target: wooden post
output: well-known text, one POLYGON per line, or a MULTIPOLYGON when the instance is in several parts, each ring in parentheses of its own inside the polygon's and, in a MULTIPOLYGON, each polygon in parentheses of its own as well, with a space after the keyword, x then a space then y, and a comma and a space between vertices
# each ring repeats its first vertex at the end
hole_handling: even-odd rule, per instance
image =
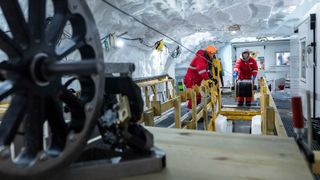
MULTIPOLYGON (((218 113, 222 112, 221 111, 221 91, 220 87, 218 87, 215 89, 217 90, 217 94, 218 106, 218 113)), ((217 85, 219 86, 219 84, 217 85)))
POLYGON ((158 96, 157 91, 155 85, 153 85, 151 86, 154 97, 153 95, 153 101, 158 101, 158 96))
POLYGON ((160 101, 152 101, 151 103, 154 114, 154 115, 159 116, 162 114, 161 103, 160 101))
POLYGON ((192 118, 191 123, 192 121, 191 125, 192 124, 190 128, 193 129, 197 129, 197 119, 196 121, 197 115, 197 104, 196 97, 196 93, 193 89, 193 91, 191 91, 191 95, 192 109, 192 118))
POLYGON ((176 87, 175 80, 173 79, 171 79, 172 91, 171 96, 172 94, 172 98, 175 98, 176 96, 176 87))
POLYGON ((267 134, 270 135, 275 135, 275 111, 273 107, 267 107, 266 110, 267 127, 267 134))
POLYGON ((262 112, 262 131, 263 135, 267 135, 267 124, 268 118, 267 120, 267 115, 266 110, 268 106, 269 108, 270 102, 269 100, 270 98, 269 94, 263 94, 262 99, 263 97, 263 108, 261 114, 262 112))
POLYGON ((150 102, 150 98, 148 88, 148 86, 146 86, 144 87, 145 101, 147 109, 149 109, 151 107, 150 102))
POLYGON ((168 81, 165 82, 166 96, 166 100, 170 100, 172 98, 169 91, 168 81))
POLYGON ((211 111, 212 109, 210 124, 208 129, 212 131, 215 131, 215 121, 216 117, 215 108, 215 100, 216 102, 215 92, 213 87, 210 88, 211 92, 211 111))
POLYGON ((154 116, 152 111, 147 111, 143 113, 143 120, 146 126, 154 126, 154 116))
POLYGON ((180 105, 181 101, 179 96, 174 102, 174 116, 175 124, 175 128, 181 128, 181 118, 180 120, 181 116, 181 111, 180 107, 181 109, 180 105))
POLYGON ((202 100, 204 107, 203 105, 203 110, 202 119, 203 117, 204 130, 207 130, 208 120, 207 106, 208 102, 208 88, 206 87, 202 87, 202 89, 201 89, 204 95, 203 95, 202 100))

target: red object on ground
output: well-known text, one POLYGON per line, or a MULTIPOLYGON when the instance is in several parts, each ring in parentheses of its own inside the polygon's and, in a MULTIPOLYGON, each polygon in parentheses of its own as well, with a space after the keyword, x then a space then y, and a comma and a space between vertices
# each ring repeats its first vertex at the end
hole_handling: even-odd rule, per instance
POLYGON ((302 109, 302 103, 301 98, 300 96, 296 96, 291 98, 292 107, 293 119, 293 127, 296 128, 303 128, 304 126, 303 116, 302 109))
POLYGON ((280 85, 278 86, 279 90, 284 90, 285 86, 286 85, 280 85))

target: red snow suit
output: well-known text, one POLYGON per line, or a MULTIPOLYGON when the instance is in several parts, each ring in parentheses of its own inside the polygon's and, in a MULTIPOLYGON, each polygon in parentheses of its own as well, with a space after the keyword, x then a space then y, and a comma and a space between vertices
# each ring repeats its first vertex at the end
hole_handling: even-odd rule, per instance
MULTIPOLYGON (((245 61, 241 58, 236 61, 234 68, 234 72, 238 72, 238 79, 241 80, 251 80, 252 76, 255 78, 257 74, 258 70, 258 68, 257 63, 255 59, 251 57, 248 57, 250 58, 246 61, 245 61)), ((244 97, 237 97, 238 102, 242 102, 244 101, 244 97)), ((252 97, 246 97, 246 102, 250 102, 252 101, 252 97)))
MULTIPOLYGON (((209 78, 208 61, 210 61, 209 57, 206 57, 205 52, 204 50, 199 50, 196 54, 196 55, 192 61, 188 69, 184 79, 184 83, 186 87, 187 88, 191 88, 196 85, 200 86, 202 80, 208 80, 209 78)), ((201 101, 201 95, 199 94, 197 94, 197 103, 198 105, 201 101)), ((191 109, 192 107, 191 99, 189 99, 188 102, 188 108, 191 109)))

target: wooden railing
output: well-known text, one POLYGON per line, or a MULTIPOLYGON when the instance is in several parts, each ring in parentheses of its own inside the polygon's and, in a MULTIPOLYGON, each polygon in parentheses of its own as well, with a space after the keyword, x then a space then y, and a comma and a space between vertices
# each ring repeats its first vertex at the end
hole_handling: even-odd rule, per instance
POLYGON ((260 107, 262 119, 262 131, 264 135, 276 135, 284 137, 288 137, 286 132, 282 121, 280 115, 278 111, 275 103, 272 97, 265 78, 261 78, 259 81, 260 89, 260 107))
POLYGON ((155 116, 160 116, 168 110, 173 109, 174 113, 174 123, 173 127, 178 128, 197 129, 197 122, 202 118, 204 122, 204 130, 215 130, 214 122, 221 109, 221 99, 219 89, 212 84, 210 88, 208 85, 195 86, 182 92, 176 93, 175 80, 166 75, 161 76, 157 76, 148 78, 144 78, 135 80, 136 84, 143 89, 143 93, 145 104, 145 110, 143 114, 141 122, 148 126, 155 126, 155 116), (192 105, 192 109, 187 113, 181 116, 181 102, 187 101, 187 99, 191 99, 192 105), (165 101, 160 101, 158 97, 158 92, 157 86, 160 84, 164 84, 166 97, 165 101), (196 101, 196 97, 197 93, 202 93, 202 100, 201 104, 197 105, 196 101), (170 91, 169 84, 171 83, 171 89, 170 91), (211 108, 211 114, 209 117, 209 113, 211 108), (152 94, 149 94, 151 89, 152 94), (217 112, 215 109, 217 106, 217 112))

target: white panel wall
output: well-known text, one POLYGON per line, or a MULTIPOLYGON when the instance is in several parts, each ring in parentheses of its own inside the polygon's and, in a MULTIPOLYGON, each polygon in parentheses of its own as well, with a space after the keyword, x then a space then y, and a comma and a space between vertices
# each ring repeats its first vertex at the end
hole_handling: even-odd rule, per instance
POLYGON ((228 44, 225 46, 220 50, 218 55, 221 59, 223 67, 224 73, 224 82, 226 87, 230 87, 232 83, 232 75, 233 71, 232 58, 232 48, 231 44, 228 44))
MULTIPOLYGON (((314 80, 313 73, 313 53, 312 51, 309 55, 307 52, 306 61, 306 77, 305 79, 301 78, 301 73, 300 76, 300 95, 302 96, 303 100, 303 107, 304 115, 306 118, 306 111, 307 113, 306 104, 305 91, 308 90, 311 92, 311 111, 312 109, 313 110, 313 78, 314 80)), ((319 82, 320 80, 320 70, 319 66, 320 60, 320 48, 319 46, 320 42, 320 38, 318 33, 320 28, 320 7, 318 3, 310 12, 311 13, 315 13, 316 15, 316 44, 317 42, 316 53, 317 54, 316 61, 317 64, 316 69, 316 117, 320 117, 320 96, 319 98, 320 90, 319 82)), ((298 33, 299 41, 306 41, 306 45, 308 46, 313 40, 313 33, 311 29, 310 28, 310 22, 308 17, 298 28, 299 32, 298 33)), ((299 64, 301 67, 301 48, 300 46, 299 58, 300 64, 299 64)), ((312 112, 312 116, 313 115, 313 111, 312 112)), ((309 17, 309 15, 306 16, 309 17)))

